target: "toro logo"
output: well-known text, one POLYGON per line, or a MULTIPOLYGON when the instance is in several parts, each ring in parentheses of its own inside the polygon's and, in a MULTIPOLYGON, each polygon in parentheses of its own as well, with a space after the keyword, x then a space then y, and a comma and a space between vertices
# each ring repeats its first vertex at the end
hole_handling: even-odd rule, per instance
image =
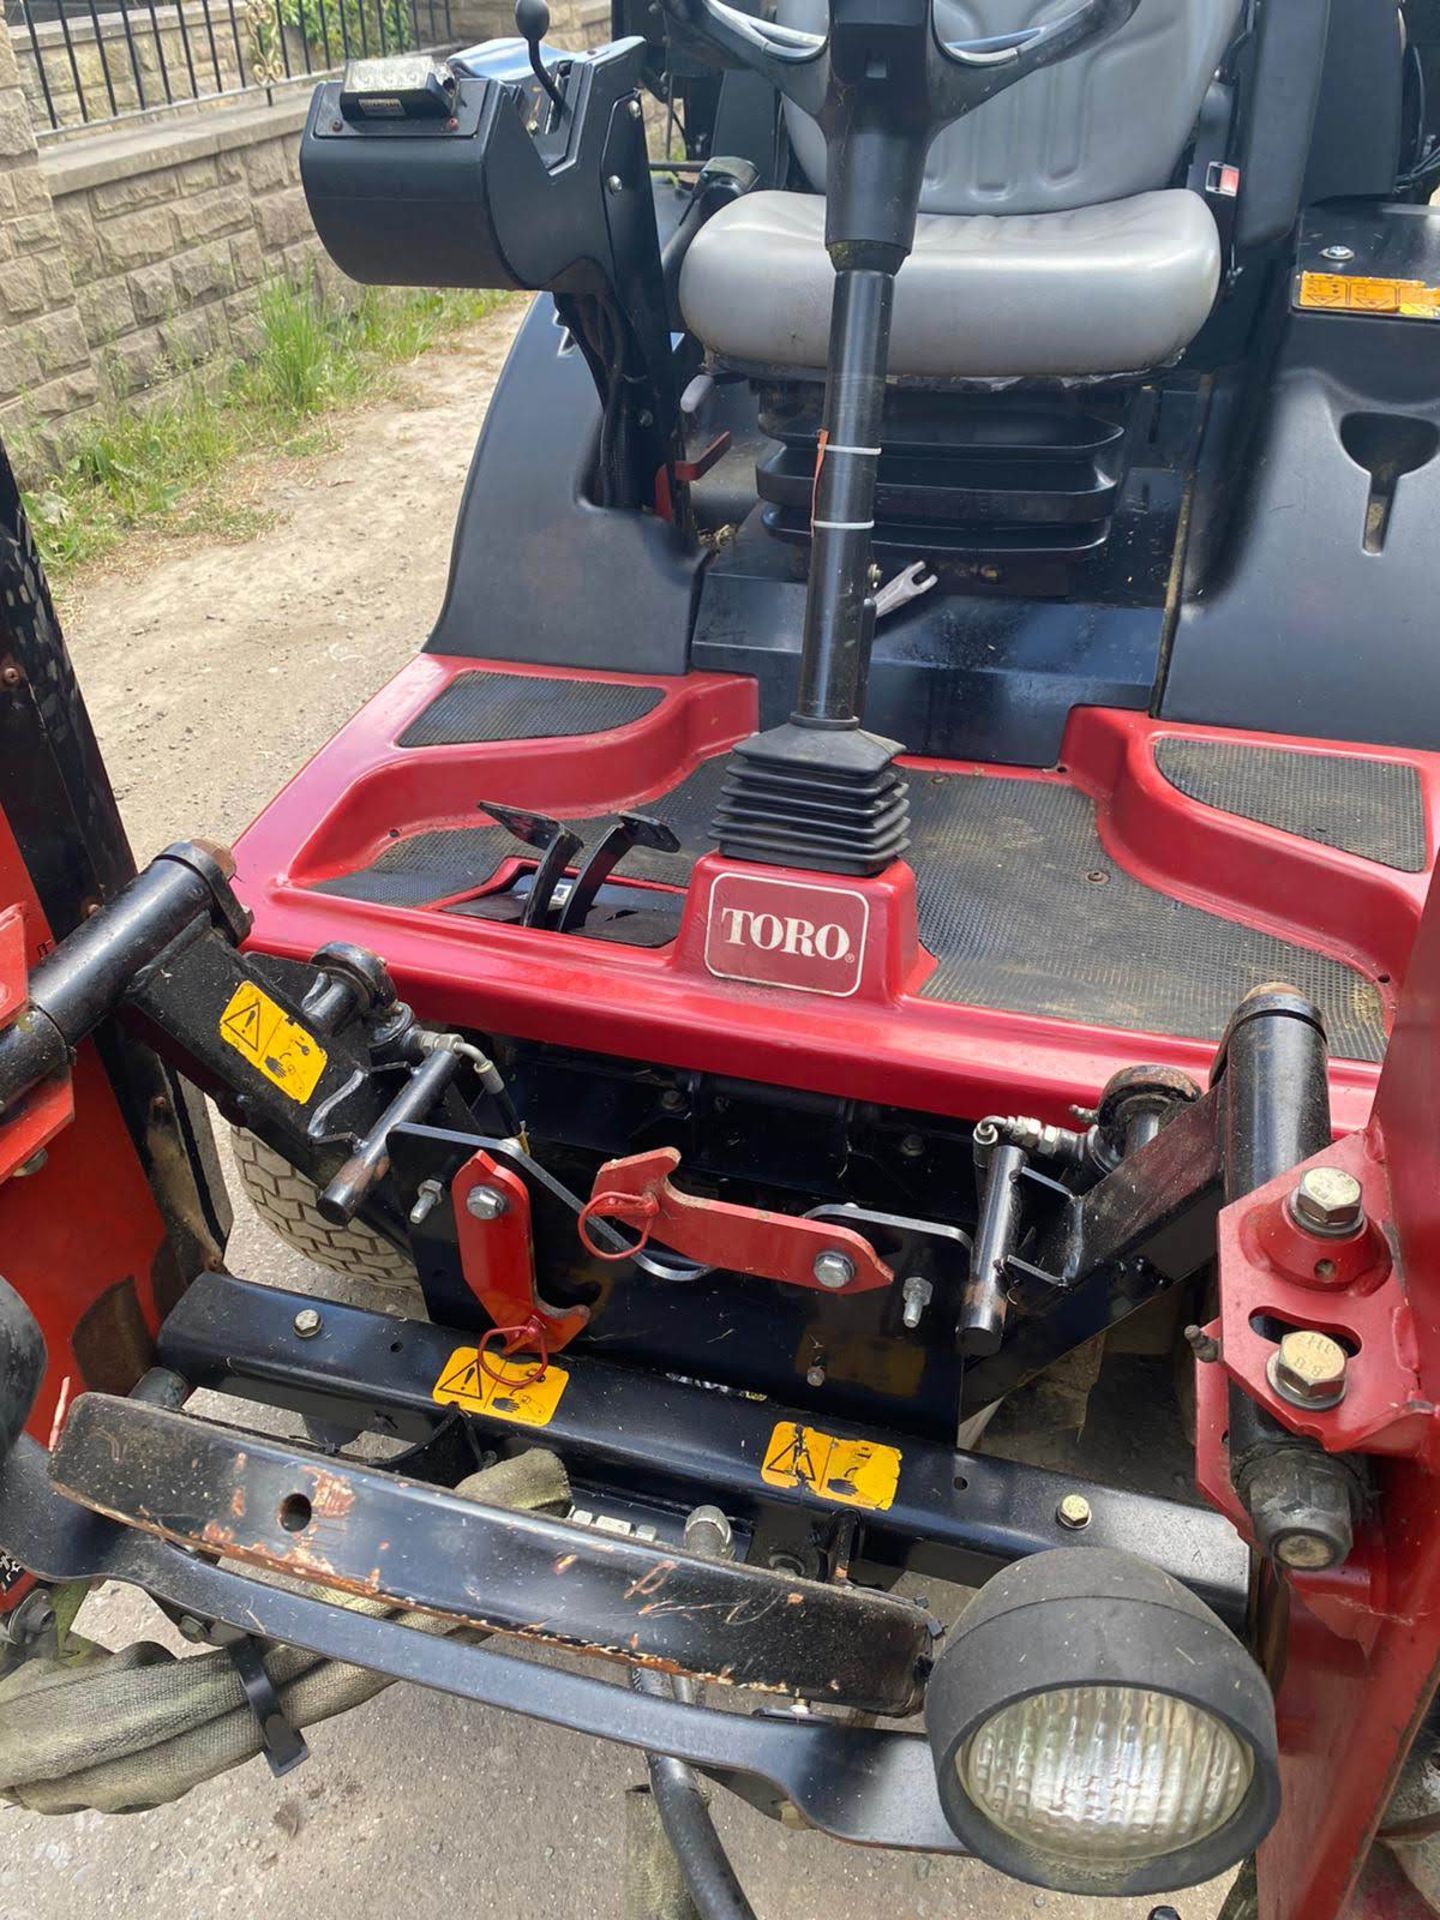
POLYGON ((705 966, 717 977, 844 997, 855 993, 860 982, 869 916, 869 901, 859 891, 728 872, 715 879, 710 895, 705 950, 705 966))

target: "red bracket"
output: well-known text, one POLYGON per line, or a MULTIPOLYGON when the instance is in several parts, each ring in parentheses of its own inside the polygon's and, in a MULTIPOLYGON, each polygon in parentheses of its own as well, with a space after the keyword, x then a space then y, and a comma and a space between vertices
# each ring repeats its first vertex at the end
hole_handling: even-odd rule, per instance
POLYGON ((1422 1392, 1413 1314, 1385 1232, 1390 1215, 1389 1184, 1369 1133, 1350 1135, 1304 1165, 1342 1168, 1362 1184, 1366 1222, 1359 1232, 1344 1239, 1324 1239, 1306 1233, 1291 1217, 1287 1202, 1305 1168, 1298 1168, 1221 1211, 1218 1224, 1221 1313, 1208 1330, 1219 1343, 1223 1370, 1288 1429, 1315 1439, 1328 1451, 1413 1456, 1440 1465, 1440 1422, 1435 1405, 1422 1392), (1264 1322, 1318 1330, 1338 1339, 1350 1354, 1344 1399, 1323 1411, 1298 1407, 1274 1390, 1266 1369, 1276 1345, 1261 1329, 1264 1322))
MULTIPOLYGON (((74 1117, 73 1089, 69 1072, 57 1074, 34 1089, 12 1113, 0 1117, 0 1183, 28 1164, 74 1117)), ((25 1017, 28 998, 28 971, 23 910, 17 903, 0 912, 0 1030, 25 1017)))
MULTIPOLYGON (((588 1250, 602 1259, 620 1259, 628 1256, 597 1245, 586 1230, 589 1219, 615 1219, 639 1230, 642 1245, 652 1237, 670 1249, 707 1266, 837 1294, 852 1294, 892 1285, 893 1273, 865 1238, 853 1230, 818 1221, 681 1193, 669 1183, 682 1158, 676 1149, 665 1148, 608 1162, 597 1173, 590 1201, 580 1216, 579 1230, 588 1250), (816 1273, 816 1264, 827 1254, 849 1263, 851 1274, 830 1284, 816 1273)), ((836 1260, 829 1271, 843 1275, 845 1269, 836 1260)))
POLYGON ((530 1198, 523 1178, 480 1150, 456 1173, 451 1189, 462 1269, 465 1281, 493 1322, 501 1352, 538 1351, 543 1365, 547 1355, 564 1347, 584 1328, 590 1317, 589 1307, 553 1308, 542 1300, 536 1289, 530 1198), (470 1193, 483 1187, 504 1201, 503 1209, 485 1218, 469 1209, 470 1193))

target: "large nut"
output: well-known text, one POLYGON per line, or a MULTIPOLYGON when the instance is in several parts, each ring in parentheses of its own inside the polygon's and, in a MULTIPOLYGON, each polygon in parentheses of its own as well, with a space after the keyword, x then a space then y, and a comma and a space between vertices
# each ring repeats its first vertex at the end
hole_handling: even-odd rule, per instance
POLYGON ((1309 1233, 1323 1237, 1351 1237, 1364 1223, 1363 1192, 1360 1183, 1353 1175, 1340 1168, 1321 1166, 1305 1171, 1291 1197, 1291 1211, 1297 1223, 1309 1233))
POLYGON ((1313 1409, 1331 1408, 1343 1398, 1346 1385, 1347 1355, 1339 1343, 1329 1336, 1315 1330, 1292 1330, 1284 1335, 1268 1363, 1267 1375, 1274 1390, 1293 1405, 1313 1409))

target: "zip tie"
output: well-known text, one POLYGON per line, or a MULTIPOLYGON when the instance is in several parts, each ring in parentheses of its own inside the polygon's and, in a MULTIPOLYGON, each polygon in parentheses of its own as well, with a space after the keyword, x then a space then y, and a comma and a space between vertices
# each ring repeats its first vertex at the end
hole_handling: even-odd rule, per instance
POLYGON ((826 454, 842 453, 860 456, 868 456, 879 457, 884 449, 880 447, 864 447, 839 444, 827 441, 826 454))
POLYGON ((843 531, 851 531, 872 530, 875 524, 874 520, 870 519, 863 522, 837 522, 817 520, 812 520, 812 529, 817 529, 843 531))

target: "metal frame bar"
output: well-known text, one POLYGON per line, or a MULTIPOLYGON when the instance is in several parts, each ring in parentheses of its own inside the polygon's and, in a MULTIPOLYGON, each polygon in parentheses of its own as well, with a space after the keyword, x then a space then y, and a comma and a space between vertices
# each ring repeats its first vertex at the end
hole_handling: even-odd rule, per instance
POLYGON ((508 1632, 591 1656, 874 1713, 904 1715, 918 1706, 935 1623, 917 1604, 861 1587, 799 1579, 533 1513, 486 1506, 444 1489, 140 1401, 91 1392, 76 1399, 51 1458, 51 1482, 65 1495, 120 1521, 188 1547, 337 1590, 427 1612, 465 1626, 508 1632))
MULTIPOLYGON (((902 1562, 937 1577, 973 1584, 1016 1558, 1057 1546, 1090 1545, 1135 1553, 1170 1572, 1232 1624, 1243 1625, 1248 1596, 1249 1552, 1228 1520, 1209 1509, 1087 1483, 1069 1476, 890 1431, 886 1432, 618 1367, 567 1348, 562 1362, 569 1379, 554 1413, 544 1428, 519 1428, 498 1417, 469 1416, 488 1437, 522 1434, 559 1452, 582 1484, 649 1493, 664 1504, 716 1501, 733 1513, 784 1511, 862 1522, 857 1560, 881 1566, 902 1562), (819 1424, 825 1431, 899 1449, 901 1458, 894 1498, 884 1511, 859 1511, 794 1487, 768 1486, 760 1475, 769 1439, 781 1422, 819 1424), (1092 1516, 1082 1531, 1068 1530, 1057 1518, 1061 1498, 1079 1493, 1092 1516)), ((457 1346, 474 1346, 476 1335, 207 1273, 189 1288, 160 1330, 160 1359, 191 1383, 328 1420, 423 1442, 453 1413, 431 1393, 457 1346), (321 1336, 302 1340, 295 1331, 295 1313, 320 1306, 321 1336)))
POLYGON ((143 1589, 188 1613, 470 1700, 648 1751, 667 1753, 699 1767, 768 1812, 788 1802, 813 1826, 855 1843, 956 1854, 966 1853, 940 1808, 927 1740, 918 1735, 851 1727, 815 1717, 740 1714, 642 1694, 624 1686, 412 1629, 247 1577, 93 1513, 55 1493, 46 1476, 44 1450, 24 1435, 0 1469, 0 1544, 47 1581, 114 1579, 143 1589))

